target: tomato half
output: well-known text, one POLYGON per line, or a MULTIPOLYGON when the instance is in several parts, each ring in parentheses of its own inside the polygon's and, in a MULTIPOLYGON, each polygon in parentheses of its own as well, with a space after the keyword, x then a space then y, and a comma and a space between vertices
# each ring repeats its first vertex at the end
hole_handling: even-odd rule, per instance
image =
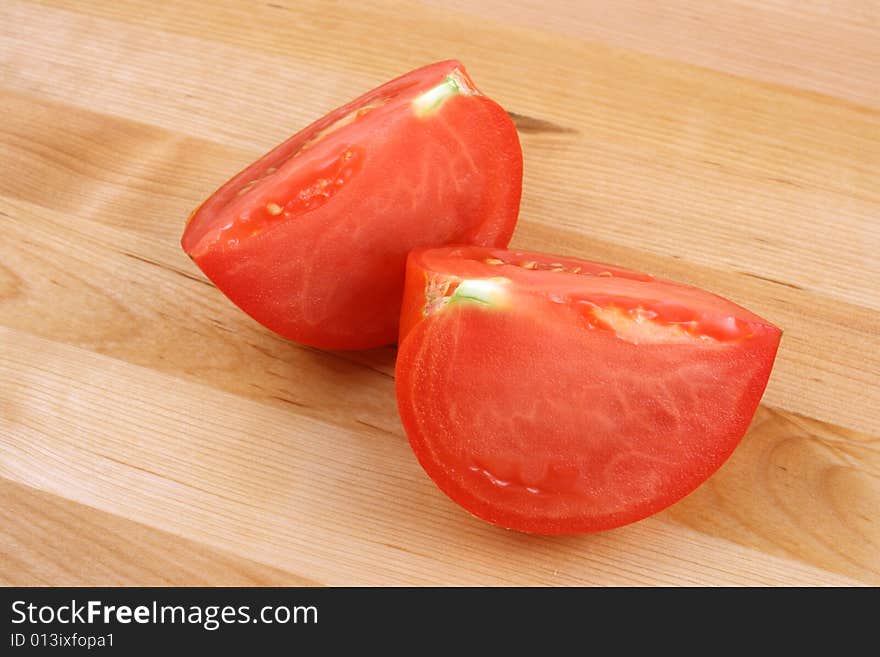
POLYGON ((697 488, 728 458, 746 432, 766 386, 782 331, 746 309, 706 291, 613 266, 561 257, 477 247, 447 247, 413 251, 408 260, 396 379, 398 406, 407 435, 422 467, 448 496, 478 517, 507 528, 546 534, 592 532, 626 524, 656 513, 697 488))
POLYGON ((522 178, 522 154, 515 126, 505 110, 478 90, 459 61, 444 61, 410 72, 375 89, 308 126, 228 181, 193 213, 182 237, 182 247, 221 291, 257 321, 287 338, 316 347, 338 349, 368 348, 396 341, 406 254, 414 247, 454 243, 505 246, 513 232, 519 207, 522 178))

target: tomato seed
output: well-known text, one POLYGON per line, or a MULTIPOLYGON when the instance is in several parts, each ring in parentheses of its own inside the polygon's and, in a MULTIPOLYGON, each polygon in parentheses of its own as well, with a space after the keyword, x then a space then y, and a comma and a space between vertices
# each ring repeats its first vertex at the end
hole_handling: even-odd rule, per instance
POLYGON ((249 191, 253 185, 260 181, 258 179, 254 179, 245 184, 237 193, 236 196, 241 196, 249 191))

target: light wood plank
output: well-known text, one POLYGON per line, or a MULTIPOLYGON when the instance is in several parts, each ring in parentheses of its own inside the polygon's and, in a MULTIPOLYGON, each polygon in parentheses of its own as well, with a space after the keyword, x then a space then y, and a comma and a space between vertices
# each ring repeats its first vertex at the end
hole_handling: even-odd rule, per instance
POLYGON ((3 404, 0 451, 0 475, 127 518, 327 584, 761 584, 836 585, 857 583, 854 579, 750 549, 655 518, 605 534, 576 537, 533 537, 491 528, 458 509, 422 474, 406 443, 359 434, 89 352, 6 329, 0 330, 0 400, 3 404))
POLYGON ((0 403, 0 581, 60 583, 829 584, 880 584, 880 299, 875 281, 880 279, 880 77, 880 14, 871 4, 839 0, 744 0, 598 3, 400 2, 336 5, 316 1, 270 3, 7 0, 0 7, 0 328, 0 403), (615 262, 705 287, 744 304, 786 329, 763 405, 741 447, 714 477, 685 500, 646 522, 596 536, 549 539, 501 532, 462 513, 423 476, 407 445, 394 407, 393 347, 357 353, 318 352, 275 338, 231 305, 184 256, 178 244, 183 218, 218 184, 274 144, 331 108, 406 69, 449 56, 459 56, 482 88, 516 115, 527 162, 522 214, 513 245, 615 262))
MULTIPOLYGON (((535 0, 467 2, 463 0, 429 0, 423 3, 392 1, 331 7, 319 0, 244 4, 233 2, 189 3, 186 8, 165 0, 152 12, 143 12, 137 0, 81 3, 70 0, 49 0, 43 4, 74 9, 79 13, 158 27, 167 32, 202 35, 271 52, 319 53, 336 63, 370 73, 376 62, 391 54, 400 60, 436 53, 435 43, 440 40, 447 53, 475 54, 508 62, 510 68, 519 62, 514 41, 542 36, 549 44, 567 38, 583 43, 596 43, 678 61, 752 79, 803 89, 844 99, 870 107, 880 107, 880 84, 873 65, 880 57, 880 10, 874 2, 812 0, 808 2, 737 0, 723 0, 707 3, 694 0, 675 0, 660 3, 637 0, 617 0, 612 4, 598 0, 560 0, 550 3, 535 0), (327 47, 328 43, 358 43, 357 58, 327 47)), ((523 53, 532 60, 523 70, 533 69, 546 61, 547 53, 530 49, 523 53)))
POLYGON ((537 0, 513 3, 502 0, 484 0, 478 3, 461 0, 435 0, 432 4, 466 14, 473 19, 541 29, 717 70, 739 76, 826 94, 875 108, 880 107, 880 80, 876 73, 876 63, 880 58, 880 41, 877 37, 880 24, 880 10, 875 2, 845 2, 774 0, 745 1, 741 0, 667 0, 661 3, 642 0, 565 0, 548 5, 537 0))
POLYGON ((874 30, 880 30, 880 6, 875 2, 860 0, 738 0, 740 4, 758 8, 770 5, 789 15, 806 13, 820 17, 828 24, 848 24, 857 25, 874 30))
POLYGON ((670 516, 706 533, 718 535, 772 554, 796 556, 809 563, 819 564, 876 585, 880 582, 880 527, 877 522, 877 510, 880 506, 880 438, 859 434, 804 418, 760 409, 744 443, 725 466, 702 487, 670 510, 670 516))
POLYGON ((192 267, 175 243, 158 249, 140 235, 80 220, 73 229, 62 214, 55 214, 51 225, 44 222, 46 211, 34 212, 23 205, 8 205, 0 196, 0 223, 9 239, 0 244, 0 323, 202 382, 242 395, 262 399, 283 408, 293 407, 306 414, 333 422, 339 426, 402 435, 394 400, 393 372, 395 352, 392 348, 353 353, 321 351, 297 345, 273 335, 231 304, 218 290, 187 270, 192 267))
POLYGON ((314 585, 311 581, 237 556, 233 556, 180 537, 19 484, 0 478, 0 586, 261 586, 265 585, 302 586, 314 585))

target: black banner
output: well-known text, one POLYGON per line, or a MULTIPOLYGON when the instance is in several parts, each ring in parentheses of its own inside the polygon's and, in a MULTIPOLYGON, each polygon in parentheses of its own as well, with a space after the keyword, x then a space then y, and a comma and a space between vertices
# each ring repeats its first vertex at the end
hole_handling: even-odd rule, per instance
POLYGON ((647 639, 659 646, 694 640, 694 632, 722 638, 725 644, 765 631, 790 648, 793 638, 834 628, 834 621, 845 616, 847 626, 873 627, 877 605, 876 589, 764 589, 658 589, 377 588, 1 588, 4 635, 0 639, 0 654, 58 654, 68 650, 129 653, 183 648, 245 650, 280 646, 329 649, 352 646, 381 648, 400 645, 413 636, 421 637, 413 652, 474 638, 496 645, 523 646, 525 641, 583 641, 585 652, 605 637, 625 646, 647 639), (785 629, 789 620, 796 636, 785 629))

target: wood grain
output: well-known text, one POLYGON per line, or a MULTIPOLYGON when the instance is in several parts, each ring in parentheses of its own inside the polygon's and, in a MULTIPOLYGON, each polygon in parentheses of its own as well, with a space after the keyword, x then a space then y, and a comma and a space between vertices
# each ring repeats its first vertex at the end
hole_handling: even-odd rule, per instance
POLYGON ((0 478, 0 558, 5 566, 0 573, 0 586, 88 586, 92 585, 131 586, 169 586, 183 582, 196 586, 309 586, 315 583, 289 573, 256 563, 244 557, 235 557, 192 541, 25 486, 0 478))
POLYGON ((876 11, 857 3, 676 2, 661 14, 650 2, 533 4, 383 3, 345 7, 316 2, 240 3, 32 2, 9 0, 0 7, 0 322, 0 493, 4 499, 0 581, 13 583, 538 584, 872 584, 880 583, 880 349, 880 229, 880 80, 874 71, 880 32, 876 11), (620 263, 706 287, 753 309, 785 328, 782 349, 762 406, 741 448, 704 487, 654 519, 598 536, 550 539, 504 533, 468 517, 432 487, 412 458, 395 411, 392 347, 356 353, 317 352, 276 338, 232 306, 188 260, 178 246, 183 219, 217 184, 278 141, 339 103, 413 66, 450 56, 460 56, 480 86, 514 114, 527 158, 522 214, 514 245, 620 263))
POLYGON ((669 524, 659 517, 603 536, 548 538, 526 536, 486 526, 448 501, 420 470, 403 440, 383 433, 353 432, 323 424, 288 409, 274 408, 73 347, 68 347, 7 329, 0 332, 4 414, 17 428, 2 447, 4 477, 236 554, 242 554, 279 569, 311 572, 316 580, 330 584, 446 584, 656 584, 668 581, 725 585, 759 584, 851 584, 853 580, 669 524))
POLYGON ((693 0, 667 0, 661 4, 639 0, 616 0, 612 5, 601 0, 558 1, 549 11, 546 3, 532 0, 515 3, 493 0, 474 3, 461 0, 444 0, 434 4, 480 17, 564 34, 754 79, 817 92, 876 108, 880 105, 880 78, 875 71, 880 52, 876 31, 880 26, 880 5, 874 2, 766 0, 716 0, 710 3, 693 0))

